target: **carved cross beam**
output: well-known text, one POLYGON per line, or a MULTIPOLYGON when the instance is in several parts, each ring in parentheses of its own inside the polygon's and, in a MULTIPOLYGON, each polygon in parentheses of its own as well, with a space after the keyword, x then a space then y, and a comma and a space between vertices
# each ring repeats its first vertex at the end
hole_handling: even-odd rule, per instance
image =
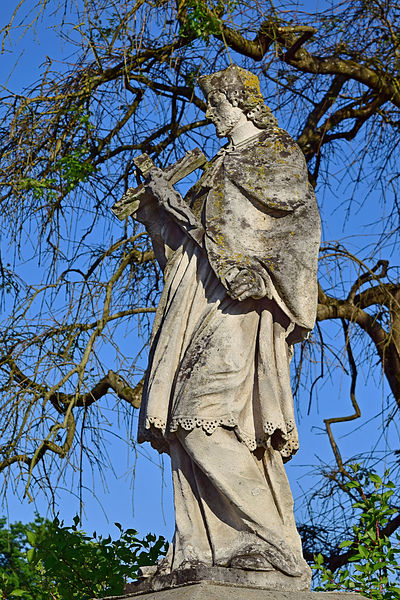
MULTIPOLYGON (((192 151, 187 152, 183 158, 166 168, 164 172, 167 179, 172 185, 176 183, 195 170, 204 166, 207 162, 206 157, 198 147, 192 151)), ((135 188, 129 188, 118 202, 113 205, 111 209, 114 214, 121 220, 135 214, 138 209, 140 203, 147 194, 144 183, 135 188)), ((144 153, 134 159, 134 163, 140 173, 146 178, 151 169, 155 166, 150 157, 144 153)))

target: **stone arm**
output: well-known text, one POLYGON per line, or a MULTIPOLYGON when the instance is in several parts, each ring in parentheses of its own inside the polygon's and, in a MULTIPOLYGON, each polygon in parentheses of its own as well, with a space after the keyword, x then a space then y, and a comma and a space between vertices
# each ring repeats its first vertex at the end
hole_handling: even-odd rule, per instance
MULTIPOLYGON (((183 198, 166 179, 162 170, 153 167, 149 173, 146 183, 146 189, 152 197, 157 199, 159 205, 176 224, 190 237, 199 245, 203 247, 204 229, 202 225, 183 198)), ((225 275, 224 281, 227 285, 227 291, 232 298, 241 301, 251 297, 255 298, 270 297, 264 279, 257 273, 247 269, 233 267, 225 275)), ((154 216, 157 220, 160 219, 159 207, 154 216)))
POLYGON ((117 206, 119 219, 121 213, 124 217, 126 212, 125 205, 127 205, 131 215, 138 221, 144 225, 150 236, 156 259, 163 272, 170 256, 180 245, 183 231, 197 243, 201 245, 204 232, 203 228, 181 196, 173 187, 163 171, 153 166, 146 174, 146 182, 140 186, 140 192, 134 202, 134 210, 132 210, 132 203, 129 197, 121 203, 122 209, 117 206))
POLYGON ((180 194, 174 188, 166 178, 164 172, 154 166, 149 173, 146 183, 146 189, 157 199, 159 206, 163 208, 166 212, 197 244, 202 245, 204 234, 204 228, 180 194))
POLYGON ((128 188, 120 200, 115 203, 111 209, 115 216, 122 220, 130 216, 144 225, 150 235, 156 259, 164 272, 169 257, 181 243, 182 230, 176 222, 185 222, 186 231, 199 244, 203 233, 202 229, 191 213, 189 208, 171 186, 193 171, 207 164, 207 159, 198 147, 187 153, 175 163, 170 165, 162 172, 157 169, 149 156, 145 153, 135 158, 134 163, 139 173, 150 185, 141 184, 135 188, 128 188), (153 193, 149 187, 153 187, 158 190, 153 193), (171 216, 170 212, 175 213, 175 221, 171 216), (154 177, 148 177, 152 169, 154 177))

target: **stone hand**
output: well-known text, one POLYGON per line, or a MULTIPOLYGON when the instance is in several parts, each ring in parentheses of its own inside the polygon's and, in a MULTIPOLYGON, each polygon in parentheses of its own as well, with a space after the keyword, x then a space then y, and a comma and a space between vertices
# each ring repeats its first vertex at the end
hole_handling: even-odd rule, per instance
POLYGON ((245 269, 240 269, 233 267, 228 272, 225 277, 229 287, 229 293, 232 298, 237 300, 242 301, 250 297, 257 299, 264 298, 267 294, 267 289, 264 280, 258 273, 245 269))

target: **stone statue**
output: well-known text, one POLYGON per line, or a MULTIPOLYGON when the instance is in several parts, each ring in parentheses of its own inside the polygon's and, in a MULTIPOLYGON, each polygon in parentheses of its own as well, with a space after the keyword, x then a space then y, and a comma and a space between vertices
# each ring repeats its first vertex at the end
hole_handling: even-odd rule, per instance
POLYGON ((256 574, 261 585, 276 584, 294 589, 309 589, 310 571, 303 558, 300 538, 295 527, 292 497, 283 464, 299 449, 290 382, 289 366, 293 344, 304 339, 315 323, 317 300, 317 260, 320 238, 320 221, 314 193, 308 182, 305 158, 289 134, 278 127, 275 117, 264 103, 257 76, 232 64, 225 70, 200 78, 199 85, 207 100, 207 117, 214 123, 218 137, 228 137, 228 142, 204 168, 204 174, 182 199, 163 172, 152 167, 145 182, 146 193, 136 208, 135 218, 145 224, 151 236, 158 261, 164 273, 165 284, 154 322, 149 361, 139 421, 139 440, 171 456, 176 517, 175 536, 168 555, 159 567, 159 574, 200 565, 226 573, 256 574))

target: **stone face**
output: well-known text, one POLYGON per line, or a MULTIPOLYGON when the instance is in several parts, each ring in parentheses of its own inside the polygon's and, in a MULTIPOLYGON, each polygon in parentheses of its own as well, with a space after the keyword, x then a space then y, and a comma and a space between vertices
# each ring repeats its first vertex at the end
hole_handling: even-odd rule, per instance
POLYGON ((310 570, 303 559, 300 540, 294 523, 292 498, 283 465, 299 449, 288 369, 294 343, 302 340, 314 325, 317 303, 316 269, 320 235, 319 215, 313 191, 308 183, 306 163, 299 148, 286 132, 279 128, 270 110, 264 105, 256 76, 234 66, 200 81, 208 101, 207 116, 214 122, 218 136, 230 140, 205 168, 203 176, 183 199, 174 189, 168 174, 147 165, 144 192, 135 197, 135 218, 144 223, 151 236, 157 259, 164 273, 165 284, 155 319, 139 423, 139 441, 150 441, 155 448, 171 455, 176 516, 175 536, 167 557, 160 564, 156 575, 144 585, 154 586, 163 576, 175 583, 191 567, 213 573, 219 583, 297 590, 310 589, 310 570))

